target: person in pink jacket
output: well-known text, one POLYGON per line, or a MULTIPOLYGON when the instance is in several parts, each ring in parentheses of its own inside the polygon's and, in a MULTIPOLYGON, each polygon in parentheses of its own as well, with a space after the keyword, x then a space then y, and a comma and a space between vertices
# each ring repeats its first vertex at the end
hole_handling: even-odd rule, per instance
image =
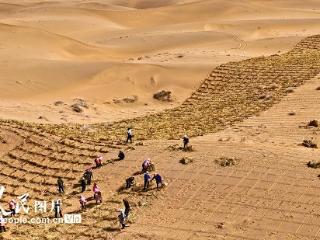
POLYGON ((151 163, 151 161, 149 157, 148 159, 144 160, 142 164, 142 171, 143 173, 147 171, 151 163))
POLYGON ((79 203, 80 201, 81 209, 81 210, 85 210, 87 201, 85 197, 82 195, 80 197, 79 203))
POLYGON ((96 183, 94 183, 93 189, 94 195, 94 199, 95 199, 97 204, 102 202, 102 195, 100 190, 96 183))

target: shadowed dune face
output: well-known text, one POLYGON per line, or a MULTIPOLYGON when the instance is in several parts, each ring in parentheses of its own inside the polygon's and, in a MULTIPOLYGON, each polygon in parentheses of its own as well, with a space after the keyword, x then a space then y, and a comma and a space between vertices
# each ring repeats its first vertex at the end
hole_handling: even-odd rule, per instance
POLYGON ((303 4, 298 1, 262 1, 244 0, 235 2, 218 0, 197 1, 193 0, 170 0, 160 1, 142 0, 126 1, 118 0, 102 1, 98 0, 86 1, 50 1, 16 0, 10 1, 0 0, 0 54, 1 69, 0 86, 0 113, 7 118, 44 122, 38 115, 45 115, 48 122, 89 122, 110 121, 157 111, 178 106, 198 87, 200 82, 218 65, 231 61, 237 61, 252 57, 285 52, 306 36, 318 33, 319 25, 319 2, 310 0, 303 4), (84 98, 92 107, 81 114, 73 114, 68 107, 74 98, 84 98), (171 90, 175 100, 169 104, 164 104, 153 100, 152 95, 160 89, 171 90), (118 105, 113 103, 114 98, 124 98, 137 95, 139 100, 133 104, 118 105), (66 106, 58 108, 53 105, 54 101, 65 101, 66 106), (21 109, 19 101, 22 96, 26 105, 21 109))

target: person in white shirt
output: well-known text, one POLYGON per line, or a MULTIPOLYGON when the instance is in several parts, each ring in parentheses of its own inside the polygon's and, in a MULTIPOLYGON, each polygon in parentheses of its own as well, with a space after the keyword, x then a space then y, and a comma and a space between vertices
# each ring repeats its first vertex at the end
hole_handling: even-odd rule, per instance
POLYGON ((122 208, 121 210, 120 208, 118 218, 119 220, 120 226, 123 230, 126 226, 127 227, 129 226, 125 224, 126 218, 125 212, 122 208))
POLYGON ((127 144, 130 140, 130 144, 131 143, 134 141, 132 140, 133 136, 132 129, 130 128, 128 128, 127 133, 127 138, 126 142, 127 144))

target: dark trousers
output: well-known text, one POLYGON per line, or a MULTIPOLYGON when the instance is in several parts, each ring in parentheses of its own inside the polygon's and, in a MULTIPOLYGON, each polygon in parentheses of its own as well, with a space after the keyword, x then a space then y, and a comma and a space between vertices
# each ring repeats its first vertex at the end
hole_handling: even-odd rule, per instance
POLYGON ((64 187, 62 186, 58 186, 58 189, 59 193, 64 193, 64 187))
POLYGON ((130 208, 125 208, 125 211, 124 212, 126 216, 126 218, 128 218, 130 210, 130 208))
POLYGON ((61 210, 55 210, 55 218, 59 218, 63 217, 62 212, 61 210))
POLYGON ((132 137, 129 133, 127 136, 127 139, 126 141, 128 144, 129 140, 131 144, 132 142, 132 137))
POLYGON ((87 185, 91 185, 91 177, 88 177, 87 180, 87 185))
POLYGON ((144 181, 144 189, 150 188, 149 187, 149 181, 144 181))
POLYGON ((101 203, 102 203, 102 197, 101 192, 97 193, 94 193, 94 198, 96 202, 96 204, 101 203))
POLYGON ((132 185, 130 180, 128 178, 126 181, 126 187, 128 190, 131 186, 132 185))
POLYGON ((160 188, 158 187, 162 186, 162 182, 160 181, 156 181, 157 188, 160 188))
POLYGON ((0 233, 7 231, 6 230, 5 226, 0 226, 0 233))
POLYGON ((122 228, 123 229, 126 227, 125 222, 125 220, 123 219, 121 219, 119 220, 122 228))
POLYGON ((80 186, 82 187, 81 191, 84 192, 86 190, 86 186, 87 185, 83 184, 80 186))
POLYGON ((84 210, 85 210, 86 206, 86 204, 85 203, 81 203, 81 209, 84 210))
POLYGON ((11 216, 14 216, 16 213, 15 209, 10 209, 11 213, 11 216))

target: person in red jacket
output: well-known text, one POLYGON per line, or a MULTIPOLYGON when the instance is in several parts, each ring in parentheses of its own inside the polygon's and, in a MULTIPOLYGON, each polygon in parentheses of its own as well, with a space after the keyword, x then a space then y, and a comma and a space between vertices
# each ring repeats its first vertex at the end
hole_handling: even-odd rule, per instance
POLYGON ((95 159, 96 168, 98 168, 102 166, 102 162, 103 158, 104 157, 100 156, 95 159))

